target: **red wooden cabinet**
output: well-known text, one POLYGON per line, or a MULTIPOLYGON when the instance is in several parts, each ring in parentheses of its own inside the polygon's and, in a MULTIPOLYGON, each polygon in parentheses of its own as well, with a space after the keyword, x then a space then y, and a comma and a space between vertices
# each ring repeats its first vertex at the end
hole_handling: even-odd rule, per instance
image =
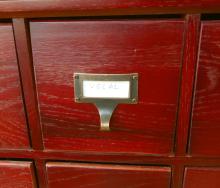
POLYGON ((184 184, 183 188, 219 188, 220 186, 220 168, 214 167, 187 167, 185 171, 184 184))
POLYGON ((35 21, 30 23, 31 39, 33 52, 33 56, 41 120, 43 128, 44 144, 46 149, 61 150, 88 151, 107 152, 139 152, 147 154, 160 154, 167 155, 172 153, 175 130, 180 76, 181 58, 183 45, 184 20, 125 20, 70 21, 43 21, 39 22, 35 21), (139 73, 139 102, 135 105, 130 105, 120 104, 114 113, 111 122, 111 132, 100 132, 99 118, 98 113, 94 105, 90 104, 79 104, 74 102, 73 74, 78 72, 85 73, 103 73, 110 74, 139 73))
POLYGON ((199 58, 198 67, 198 73, 196 85, 195 102, 193 112, 192 125, 190 145, 190 150, 191 154, 196 155, 216 156, 220 156, 220 138, 219 134, 220 130, 220 34, 220 21, 202 21, 201 42, 199 58))
POLYGON ((120 188, 135 188, 169 188, 170 186, 171 169, 167 167, 148 167, 144 166, 108 165, 94 164, 72 163, 60 163, 51 162, 47 164, 48 188, 72 187, 99 188, 113 188, 111 187, 120 188))
POLYGON ((0 1, 0 165, 0 188, 55 188, 59 187, 118 188, 220 188, 220 137, 220 54, 220 5, 219 0, 194 1, 190 0, 161 0, 157 1, 147 0, 73 0, 65 1, 37 0, 24 0, 20 1, 0 1), (139 73, 139 99, 137 104, 119 104, 113 115, 110 123, 111 131, 107 132, 100 131, 98 111, 94 105, 74 102, 73 73, 123 74, 130 73, 139 73))
POLYGON ((0 187, 3 188, 34 188, 38 187, 36 185, 34 172, 33 165, 31 162, 27 162, 9 161, 0 161, 0 187))
POLYGON ((20 149, 29 148, 29 139, 27 130, 22 96, 17 61, 13 33, 12 24, 2 23, 0 26, 0 149, 20 149))

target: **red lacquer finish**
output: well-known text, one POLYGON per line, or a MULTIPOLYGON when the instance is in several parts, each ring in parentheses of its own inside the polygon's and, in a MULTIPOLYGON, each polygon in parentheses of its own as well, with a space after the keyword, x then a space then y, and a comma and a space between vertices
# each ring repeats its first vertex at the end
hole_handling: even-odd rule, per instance
POLYGON ((21 12, 38 11, 44 12, 43 11, 48 10, 52 11, 57 10, 61 11, 64 10, 66 11, 71 10, 79 11, 80 10, 84 10, 88 11, 90 10, 115 9, 119 9, 140 8, 144 8, 148 7, 151 8, 160 7, 169 8, 176 7, 174 8, 183 7, 188 7, 192 8, 195 7, 200 8, 204 8, 205 6, 214 8, 214 6, 219 6, 220 4, 219 0, 180 0, 160 0, 156 1, 152 0, 134 0, 136 1, 128 0, 101 0, 103 1, 97 0, 83 0, 85 1, 77 0, 56 1, 44 0, 19 0, 12 2, 3 3, 2 1, 0 4, 0 8, 2 8, 2 11, 6 11, 10 12, 13 11, 15 12, 20 10, 21 12))
POLYGON ((24 110, 23 106, 19 75, 16 57, 15 47, 14 43, 12 25, 10 24, 0 24, 0 149, 6 148, 15 149, 29 148, 29 142, 27 130, 24 110))
POLYGON ((192 125, 190 147, 190 153, 193 155, 220 156, 220 135, 219 137, 220 129, 220 59, 220 21, 208 21, 202 23, 202 31, 200 53, 198 68, 198 74, 197 79, 196 92, 193 113, 192 125))
POLYGON ((26 162, 4 161, 0 161, 0 187, 3 188, 36 188, 36 184, 35 180, 33 167, 31 162, 26 162))
POLYGON ((36 93, 36 89, 34 77, 34 72, 33 68, 31 51, 30 44, 30 37, 29 33, 28 24, 24 19, 13 19, 13 23, 14 35, 16 43, 16 48, 19 66, 20 68, 20 72, 24 94, 24 99, 26 107, 27 112, 27 116, 29 127, 31 139, 32 148, 37 149, 43 149, 42 137, 42 133, 40 124, 40 120, 38 106, 36 93))
POLYGON ((220 11, 219 0, 205 0, 199 1, 185 0, 181 1, 121 0, 66 0, 53 1, 47 0, 16 0, 14 1, 0 1, 0 18, 4 23, 0 24, 0 156, 0 188, 12 188, 37 187, 42 188, 55 187, 111 187, 122 188, 126 187, 161 188, 216 188, 220 187, 219 179, 220 175, 219 120, 219 71, 220 21, 207 21, 212 18, 217 19, 219 15, 201 15, 203 19, 201 41, 198 40, 200 33, 200 13, 220 11), (98 112, 93 105, 74 103, 73 75, 74 71, 78 72, 119 73, 139 72, 140 76, 139 90, 140 98, 138 105, 119 105, 111 122, 112 132, 100 132, 98 112), (190 142, 188 141, 192 106, 192 97, 197 68, 196 63, 198 51, 199 53, 198 74, 190 142), (29 145, 24 110, 25 109, 31 142, 29 145), (31 36, 29 32, 29 20, 34 17, 45 17, 41 20, 32 20, 30 24, 31 36), (3 16, 12 19, 13 29, 11 24, 5 24, 11 20, 3 20, 3 16), (34 59, 33 63, 30 37, 32 39, 34 59), (6 108, 11 100, 17 105, 6 108), (81 17, 89 15, 98 16, 84 19, 81 17), (195 11, 199 14, 193 15, 184 14, 195 11), (45 21, 49 17, 57 17, 51 20, 45 21), (185 152, 189 142, 189 153, 185 152), (112 15, 124 15, 119 18, 112 15), (12 161, 12 159, 21 160, 20 162, 12 161), (97 17, 103 14, 108 17, 97 17), (18 67, 16 60, 16 52, 18 60, 18 67), (6 116, 11 112, 13 116, 6 116), (44 134, 44 143, 41 141, 44 134), (153 13, 161 15, 149 15, 153 13), (34 171, 36 171, 36 183, 34 171), (163 13, 173 13, 168 15, 163 13), (67 18, 57 18, 63 16, 67 18))
POLYGON ((220 0, 61 0, 57 1, 45 0, 15 0, 13 1, 0 1, 0 16, 3 17, 26 17, 59 16, 74 16, 78 15, 82 16, 91 15, 125 15, 146 14, 153 13, 151 14, 166 13, 180 13, 219 12, 220 10, 220 0))
POLYGON ((196 67, 197 58, 200 27, 200 15, 188 15, 186 17, 185 40, 184 46, 185 46, 184 50, 183 63, 181 76, 181 89, 179 103, 178 126, 177 128, 175 148, 176 148, 176 155, 185 155, 188 141, 188 135, 190 127, 190 122, 192 106, 193 92, 195 79, 196 67))
POLYGON ((41 120, 43 126, 44 136, 44 142, 46 149, 65 150, 93 151, 110 152, 140 152, 148 154, 168 154, 172 152, 177 109, 181 59, 184 25, 184 21, 178 20, 156 20, 152 21, 142 20, 119 20, 117 21, 105 20, 100 21, 32 22, 30 24, 34 63, 39 101, 41 120), (139 102, 135 105, 119 105, 113 115, 111 122, 111 132, 100 132, 99 117, 96 108, 91 104, 80 104, 74 102, 73 72, 117 74, 135 72, 139 74, 139 102))
POLYGON ((134 166, 108 165, 88 164, 66 163, 47 163, 48 184, 48 188, 72 187, 99 188, 113 188, 111 187, 120 188, 126 188, 130 187, 135 188, 170 188, 170 178, 171 172, 170 168, 166 167, 152 167, 134 166))
POLYGON ((46 162, 38 157, 35 161, 36 170, 38 179, 38 184, 40 188, 48 188, 47 186, 47 182, 46 167, 46 162))
POLYGON ((183 188, 219 188, 220 186, 220 168, 212 167, 187 167, 185 171, 184 183, 183 188))
MULTIPOLYGON (((179 106, 177 126, 176 137, 175 148, 175 152, 176 156, 185 156, 187 148, 189 128, 190 123, 192 103, 193 89, 195 79, 196 66, 196 62, 198 50, 198 43, 200 27, 200 15, 189 15, 185 16, 186 22, 184 42, 183 67, 182 65, 180 96, 179 101, 179 106)), ((175 187, 182 188, 182 181, 184 169, 184 164, 180 163, 173 166, 172 181, 172 186, 175 187)))

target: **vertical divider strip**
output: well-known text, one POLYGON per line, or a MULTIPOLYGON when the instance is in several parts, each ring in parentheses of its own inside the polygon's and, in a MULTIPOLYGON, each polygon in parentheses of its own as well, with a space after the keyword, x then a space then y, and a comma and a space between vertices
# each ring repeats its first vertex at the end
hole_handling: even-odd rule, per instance
POLYGON ((36 169, 33 160, 31 163, 31 173, 34 186, 34 188, 39 188, 39 184, 37 174, 35 169, 36 169))
MULTIPOLYGON (((17 56, 21 79, 25 106, 29 128, 32 148, 35 150, 43 150, 42 130, 40 121, 40 117, 38 108, 37 95, 35 80, 33 63, 32 58, 32 53, 30 37, 29 25, 27 20, 22 18, 17 18, 13 19, 12 18, 15 43, 17 56)), ((43 160, 35 159, 36 178, 38 181, 37 185, 41 188, 46 188, 46 176, 45 163, 43 160)))
MULTIPOLYGON (((185 16, 185 21, 186 21, 185 25, 184 44, 182 63, 183 62, 181 73, 181 83, 180 92, 178 117, 177 122, 177 127, 175 141, 175 156, 180 157, 186 157, 187 153, 187 150, 190 126, 192 109, 195 80, 197 68, 197 63, 199 44, 200 33, 201 23, 199 14, 190 14, 185 16)), ((172 177, 172 181, 171 188, 182 188, 183 184, 184 174, 184 166, 181 162, 177 162, 177 163, 173 165, 172 170, 173 170, 172 177)))
POLYGON ((182 185, 183 180, 184 166, 183 164, 176 164, 172 166, 172 179, 171 188, 183 188, 182 185))
POLYGON ((42 134, 38 106, 36 89, 34 73, 32 58, 31 45, 30 39, 29 28, 27 20, 22 18, 14 18, 16 19, 12 19, 13 25, 15 43, 18 61, 20 72, 23 90, 24 98, 24 103, 25 103, 28 122, 30 132, 31 142, 33 149, 38 150, 42 150, 43 148, 42 134))
POLYGON ((183 57, 182 74, 180 94, 180 99, 178 116, 176 136, 175 151, 176 156, 184 156, 187 154, 186 148, 187 150, 188 137, 190 126, 190 122, 192 109, 193 97, 193 93, 195 82, 196 68, 198 52, 200 31, 200 15, 194 14, 196 15, 186 15, 185 20, 186 20, 185 31, 184 46, 183 57))
POLYGON ((35 161, 36 171, 38 179, 38 182, 39 188, 45 188, 49 187, 47 185, 47 177, 46 168, 46 164, 45 160, 41 159, 36 159, 35 161))

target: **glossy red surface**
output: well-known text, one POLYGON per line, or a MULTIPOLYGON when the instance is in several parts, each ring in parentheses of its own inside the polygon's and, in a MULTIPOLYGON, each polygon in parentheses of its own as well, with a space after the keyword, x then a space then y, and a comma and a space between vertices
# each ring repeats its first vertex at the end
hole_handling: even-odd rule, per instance
POLYGON ((82 16, 93 15, 135 15, 140 14, 145 15, 151 13, 151 14, 168 13, 183 13, 218 12, 220 11, 220 0, 156 0, 158 1, 152 0, 82 0, 61 0, 57 1, 45 0, 16 0, 12 1, 0 1, 0 17, 32 17, 53 16, 51 17, 60 16, 74 16, 78 15, 82 16))
POLYGON ((98 188, 113 188, 111 187, 120 188, 127 187, 144 188, 170 188, 170 178, 171 172, 170 168, 166 167, 144 167, 140 166, 102 165, 88 164, 66 163, 47 163, 48 183, 48 188, 73 187, 98 188))
MULTIPOLYGON (((37 185, 40 188, 47 188, 46 162, 51 161, 65 161, 73 167, 72 161, 79 162, 77 169, 82 166, 82 162, 88 162, 87 166, 100 167, 92 163, 98 162, 103 163, 112 163, 111 168, 116 164, 120 164, 121 171, 128 171, 128 167, 133 169, 133 174, 139 173, 142 168, 149 169, 148 165, 157 166, 152 168, 161 169, 160 166, 170 166, 168 174, 169 174, 168 182, 172 175, 170 188, 183 188, 184 166, 194 166, 188 168, 187 183, 184 185, 196 187, 212 187, 219 186, 217 181, 220 161, 218 151, 218 138, 215 143, 209 139, 211 134, 208 129, 208 142, 206 146, 204 142, 202 143, 205 147, 201 146, 192 156, 185 152, 187 145, 187 141, 190 124, 187 122, 190 118, 192 89, 194 84, 195 68, 196 59, 199 33, 200 15, 192 15, 191 13, 203 14, 202 19, 218 19, 219 15, 204 15, 204 13, 211 12, 220 12, 219 0, 213 0, 193 1, 189 0, 179 1, 131 1, 93 1, 69 0, 65 1, 31 0, 16 0, 14 1, 0 1, 0 17, 2 22, 12 21, 1 19, 6 17, 12 19, 13 24, 14 38, 16 42, 16 50, 19 63, 20 74, 24 96, 24 103, 27 113, 26 117, 30 135, 32 148, 25 148, 21 149, 13 148, 0 148, 0 159, 6 159, 29 160, 33 161, 36 167, 37 185), (98 16, 103 15, 116 20, 120 18, 113 15, 122 15, 133 22, 133 16, 126 16, 129 15, 143 15, 142 18, 148 19, 152 22, 172 18, 185 18, 184 29, 183 50, 181 55, 183 64, 179 83, 180 89, 180 101, 179 101, 177 125, 172 134, 176 133, 175 140, 174 154, 164 155, 146 155, 146 153, 122 152, 114 153, 93 151, 83 152, 79 150, 73 151, 65 150, 53 150, 47 149, 43 151, 41 134, 40 120, 38 114, 39 109, 36 98, 36 93, 30 40, 28 23, 29 18, 44 17, 41 21, 49 17, 55 17, 61 21, 66 21, 59 17, 64 17, 74 20, 79 19, 71 16, 92 16, 98 16), (205 154, 197 154, 205 148, 205 154), (211 147, 211 151, 208 150, 208 143, 211 147), (206 166, 200 168, 195 166, 206 166), (142 167, 134 165, 142 165, 142 167)), ((21 177, 23 173, 15 172, 12 179, 8 174, 12 174, 12 172, 7 170, 8 173, 6 178, 8 183, 14 184, 21 181, 16 180, 17 176, 21 177)), ((161 183, 156 176, 162 172, 159 169, 154 175, 154 177, 147 173, 148 179, 153 185, 161 183)), ((60 34, 57 41, 67 37, 71 36, 70 32, 60 32, 60 34)), ((154 53, 158 50, 150 51, 152 58, 158 60, 158 55, 162 52, 154 53)), ((218 124, 215 129, 210 122, 206 124, 214 130, 214 137, 216 137, 218 130, 218 124)), ((213 48, 208 51, 205 56, 212 56, 212 51, 219 48, 213 44, 213 48)), ((9 52, 4 52, 8 46, 6 44, 0 52, 3 56, 9 52)), ((66 55, 65 50, 61 50, 57 49, 59 56, 66 55)), ((214 22, 209 20, 208 23, 217 25, 212 27, 219 27, 217 21, 214 22)), ((89 176, 91 181, 96 183, 100 183, 100 179, 95 181, 92 176, 89 176)), ((43 51, 48 58, 53 58, 48 51, 43 51)), ((116 179, 123 183, 123 179, 117 176, 116 179)), ((3 91, 2 83, 0 79, 0 91, 3 91)), ((128 182, 134 182, 129 174, 128 182)), ((57 177, 62 177, 58 170, 57 171, 57 177)), ((217 38, 207 35, 207 39, 217 38)), ((76 172, 76 164, 74 163, 74 172, 76 172)), ((170 43, 175 43, 169 37, 170 43)), ((9 133, 5 136, 11 139, 9 133)), ((197 127, 202 130, 202 125, 197 127)), ((28 178, 24 182, 30 182, 28 178)), ((169 29, 175 30, 173 26, 169 29)), ((0 60, 0 71, 2 65, 0 60)), ((87 186, 84 182, 80 184, 87 186)), ((212 67, 212 70, 219 70, 212 67)), ((14 146, 18 143, 15 140, 14 146)), ((212 32, 215 36, 214 28, 212 32)), ((8 32, 12 37, 12 32, 8 32)), ((112 59, 117 59, 114 55, 112 59)), ((127 118, 127 123, 131 120, 127 118)), ((129 137, 125 137, 124 142, 129 137)), ((55 180, 56 175, 52 175, 55 180)), ((159 40, 156 42, 159 46, 159 40)), ((58 163, 52 163, 57 166, 58 163)), ((139 30, 137 33, 142 34, 139 30)), ((134 151, 134 147, 130 148, 134 151)), ((161 151, 164 152, 167 148, 161 151)), ((161 187, 164 187, 165 182, 161 187)), ((21 165, 16 164, 17 167, 21 165)))
POLYGON ((30 24, 34 63, 39 101, 41 120, 43 126, 44 136, 44 144, 46 149, 110 152, 140 152, 148 154, 168 154, 172 152, 177 109, 183 37, 184 21, 179 20, 156 20, 152 21, 142 20, 119 20, 117 21, 105 20, 100 21, 32 22, 30 24), (99 117, 96 108, 91 104, 79 104, 74 102, 73 72, 96 73, 130 73, 135 72, 139 74, 139 102, 135 105, 119 105, 113 115, 111 123, 112 132, 100 132, 99 127, 99 117))
POLYGON ((34 173, 32 163, 30 162, 26 162, 4 161, 0 161, 0 187, 3 188, 36 188, 34 173))
POLYGON ((185 171, 184 183, 183 188, 219 188, 220 186, 220 168, 214 167, 192 167, 188 167, 185 171))
POLYGON ((200 15, 189 15, 186 17, 185 40, 184 44, 185 46, 184 51, 182 71, 181 74, 181 86, 179 102, 178 121, 178 123, 176 135, 175 151, 176 155, 185 155, 187 151, 188 137, 190 126, 191 115, 194 90, 195 77, 196 69, 196 65, 198 53, 199 40, 200 26, 200 15))
POLYGON ((113 8, 111 9, 120 8, 128 8, 132 7, 132 8, 136 7, 140 8, 149 7, 165 7, 167 8, 176 7, 176 8, 185 6, 192 7, 200 7, 207 6, 211 7, 215 6, 220 5, 220 4, 219 0, 180 0, 182 1, 176 0, 171 1, 167 0, 160 0, 156 1, 152 0, 137 0, 133 1, 129 0, 104 0, 100 1, 88 0, 80 1, 82 0, 74 0, 60 1, 52 2, 48 0, 31 0, 20 0, 14 2, 14 6, 13 4, 9 2, 5 3, 0 3, 1 7, 4 7, 9 11, 13 9, 16 10, 15 7, 22 9, 23 11, 38 10, 42 10, 40 11, 47 10, 58 10, 56 9, 63 10, 81 10, 83 9, 88 11, 91 10, 96 9, 113 8))
POLYGON ((16 46, 16 47, 18 62, 20 69, 20 75, 22 83, 22 87, 24 91, 24 100, 26 109, 28 125, 29 125, 29 132, 31 140, 31 145, 33 149, 43 149, 42 136, 38 106, 37 99, 37 95, 35 91, 36 90, 33 66, 32 62, 32 58, 30 44, 30 37, 29 32, 28 23, 26 20, 17 18, 19 19, 13 19, 13 25, 14 35, 16 46))
POLYGON ((6 148, 23 149, 29 147, 29 142, 24 110, 20 85, 20 81, 17 62, 16 57, 15 46, 13 36, 12 24, 0 24, 0 149, 6 148))
POLYGON ((192 125, 190 145, 190 153, 193 155, 220 156, 220 138, 219 134, 220 130, 220 60, 219 62, 220 54, 220 34, 219 36, 220 28, 220 21, 214 21, 210 22, 207 21, 202 23, 202 34, 201 41, 200 54, 198 68, 198 73, 196 87, 195 99, 193 113, 192 125))

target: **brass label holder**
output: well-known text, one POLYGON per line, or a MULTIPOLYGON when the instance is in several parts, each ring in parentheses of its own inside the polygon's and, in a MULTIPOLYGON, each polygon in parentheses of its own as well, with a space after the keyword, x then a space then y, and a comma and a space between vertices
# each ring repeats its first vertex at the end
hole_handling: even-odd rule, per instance
POLYGON ((122 103, 125 104, 136 104, 138 101, 138 73, 124 74, 98 74, 78 73, 74 73, 74 86, 75 102, 80 103, 93 103, 97 108, 99 113, 101 126, 100 131, 110 131, 110 120, 114 111, 118 104, 122 103))

